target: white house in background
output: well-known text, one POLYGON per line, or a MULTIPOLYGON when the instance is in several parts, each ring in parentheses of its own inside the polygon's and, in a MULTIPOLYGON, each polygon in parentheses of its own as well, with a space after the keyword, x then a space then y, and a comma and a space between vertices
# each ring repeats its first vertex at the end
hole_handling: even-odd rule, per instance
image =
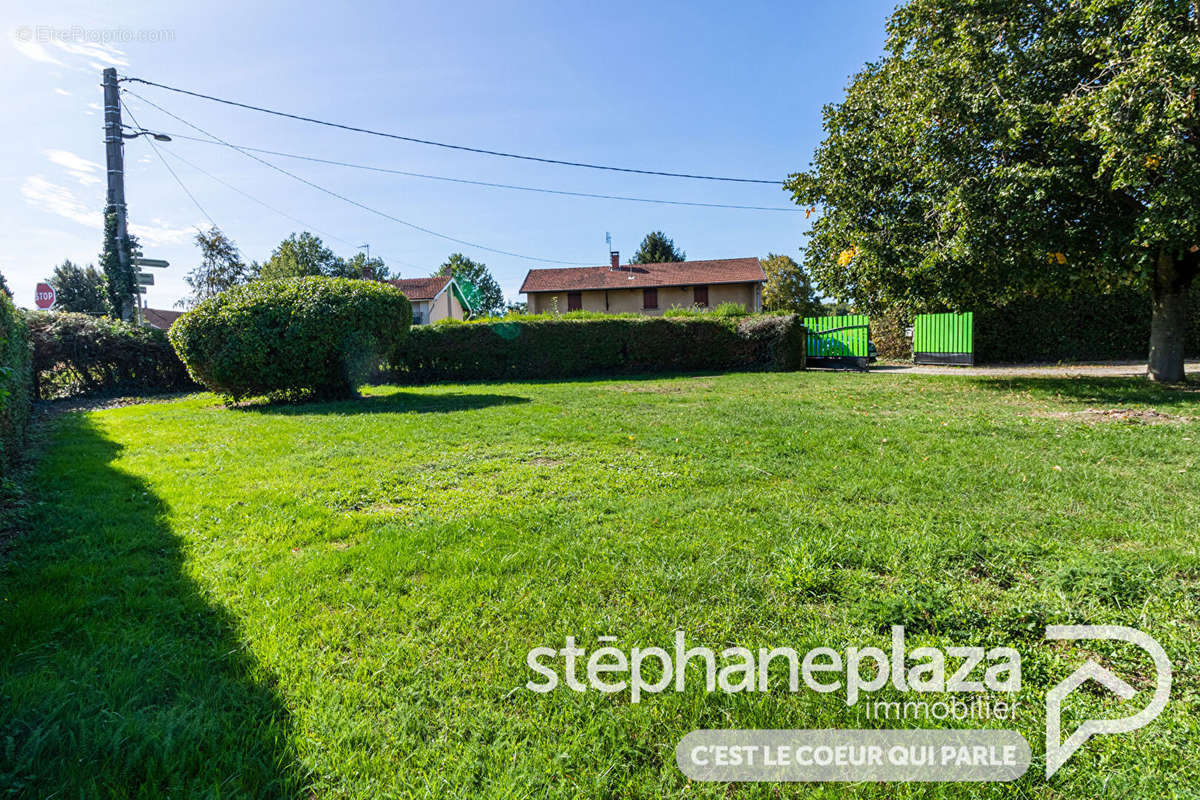
POLYGON ((425 278, 392 279, 387 282, 401 290, 411 302, 413 314, 413 324, 429 324, 445 318, 465 319, 469 309, 465 308, 461 299, 462 293, 453 279, 448 276, 434 276, 425 278))

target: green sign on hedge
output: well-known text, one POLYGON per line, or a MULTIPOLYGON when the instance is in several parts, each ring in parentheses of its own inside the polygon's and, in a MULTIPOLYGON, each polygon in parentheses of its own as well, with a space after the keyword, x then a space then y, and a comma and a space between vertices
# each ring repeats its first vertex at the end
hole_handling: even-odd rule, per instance
POLYGON ((970 365, 974 364, 973 312, 955 313, 921 314, 914 320, 913 341, 914 362, 920 364, 939 364, 970 365))

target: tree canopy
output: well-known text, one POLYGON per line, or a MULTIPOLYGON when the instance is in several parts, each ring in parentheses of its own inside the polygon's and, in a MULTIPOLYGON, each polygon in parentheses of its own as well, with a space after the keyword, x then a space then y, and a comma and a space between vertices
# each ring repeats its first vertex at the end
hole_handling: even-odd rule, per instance
POLYGON ((814 290, 809 276, 805 269, 789 256, 771 253, 761 261, 766 276, 762 296, 764 307, 771 310, 788 311, 805 316, 817 316, 823 314, 823 308, 814 290))
POLYGON ((201 263, 184 278, 193 294, 183 304, 193 306, 221 292, 247 281, 249 277, 249 269, 242 260, 237 246, 219 228, 213 227, 206 231, 197 232, 193 240, 201 252, 201 263))
POLYGON ((435 274, 453 276, 456 281, 469 283, 476 289, 476 296, 473 311, 476 316, 489 316, 502 313, 504 306, 504 296, 501 288, 484 263, 475 261, 460 253, 453 253, 435 274))
POLYGON ((820 212, 803 260, 823 291, 871 310, 887 306, 964 309, 1026 295, 1100 292, 1127 286, 1142 286, 1153 295, 1150 374, 1165 381, 1182 379, 1187 290, 1200 268, 1200 17, 1195 0, 1047 0, 964 3, 957 0, 913 0, 897 10, 889 22, 886 54, 854 77, 843 101, 824 110, 825 137, 809 170, 791 176, 787 185, 797 202, 820 212))
POLYGON ((55 310, 97 314, 107 314, 109 307, 106 295, 106 279, 92 264, 84 267, 73 263, 68 259, 54 268, 52 276, 46 280, 55 290, 55 310))
POLYGON ((674 241, 666 236, 662 231, 654 231, 646 235, 630 263, 637 264, 644 264, 678 262, 686 260, 686 252, 676 248, 674 241))
POLYGON ((292 234, 278 245, 267 260, 259 269, 257 277, 263 279, 270 279, 321 275, 332 276, 342 275, 346 268, 344 260, 324 245, 320 237, 306 231, 299 234, 292 234))

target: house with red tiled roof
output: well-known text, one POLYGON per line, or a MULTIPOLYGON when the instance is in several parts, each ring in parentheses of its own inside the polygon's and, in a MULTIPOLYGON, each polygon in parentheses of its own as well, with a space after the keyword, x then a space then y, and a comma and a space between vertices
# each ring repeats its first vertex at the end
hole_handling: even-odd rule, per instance
POLYGON ((520 290, 528 296, 528 313, 554 313, 580 310, 607 313, 637 313, 647 315, 660 315, 670 308, 714 307, 723 303, 738 303, 751 312, 760 311, 765 274, 758 258, 746 258, 631 265, 620 265, 618 252, 612 252, 610 265, 594 267, 535 269, 529 271, 520 290))
POLYGON ((445 318, 464 319, 471 311, 453 278, 439 275, 424 278, 393 279, 386 282, 401 289, 412 305, 413 315, 413 324, 429 324, 445 318))
POLYGON ((172 323, 183 313, 182 311, 148 308, 141 308, 142 317, 145 324, 155 328, 166 330, 170 328, 172 323))

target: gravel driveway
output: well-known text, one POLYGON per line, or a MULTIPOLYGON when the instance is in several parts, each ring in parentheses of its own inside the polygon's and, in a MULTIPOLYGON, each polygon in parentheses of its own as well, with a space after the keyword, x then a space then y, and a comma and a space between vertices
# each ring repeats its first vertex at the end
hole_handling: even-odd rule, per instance
MULTIPOLYGON (((942 374, 976 376, 1015 377, 1138 377, 1146 374, 1146 361, 1124 361, 1066 364, 1027 364, 963 367, 932 365, 916 365, 900 363, 882 363, 870 365, 870 372, 925 374, 942 374)), ((1200 377, 1200 361, 1187 361, 1186 371, 1190 378, 1200 377)))

